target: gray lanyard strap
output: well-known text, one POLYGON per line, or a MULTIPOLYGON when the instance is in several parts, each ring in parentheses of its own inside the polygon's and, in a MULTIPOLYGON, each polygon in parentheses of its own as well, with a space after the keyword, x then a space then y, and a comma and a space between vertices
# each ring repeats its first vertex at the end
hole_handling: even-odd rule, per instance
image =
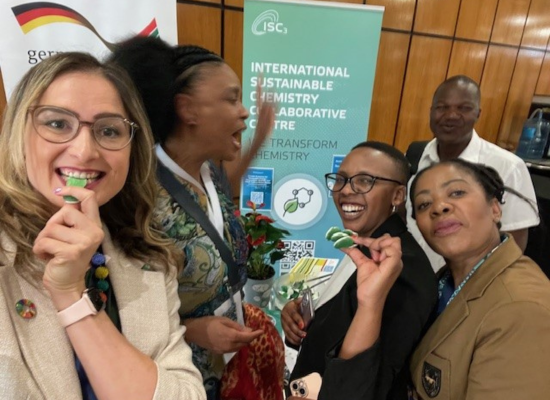
POLYGON ((215 245, 227 267, 227 274, 229 281, 231 296, 233 293, 230 287, 234 288, 239 284, 239 278, 238 267, 234 259, 231 251, 206 214, 197 203, 190 194, 165 166, 158 162, 157 167, 157 178, 170 195, 175 199, 185 212, 187 212, 205 231, 215 245))

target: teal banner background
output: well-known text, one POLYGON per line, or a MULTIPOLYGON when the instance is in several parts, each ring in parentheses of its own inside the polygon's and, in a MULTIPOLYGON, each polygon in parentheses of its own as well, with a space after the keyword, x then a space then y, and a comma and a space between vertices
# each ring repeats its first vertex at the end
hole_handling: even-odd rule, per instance
POLYGON ((243 134, 244 148, 248 146, 254 131, 257 115, 255 100, 258 77, 262 76, 263 96, 278 101, 275 131, 258 153, 251 169, 243 178, 241 193, 241 212, 247 212, 246 204, 248 200, 270 204, 272 208, 261 211, 276 220, 277 224, 289 230, 293 234, 285 244, 290 248, 288 255, 279 265, 279 273, 286 273, 301 256, 310 256, 341 259, 342 255, 324 236, 330 226, 342 226, 330 194, 324 183, 324 174, 333 171, 333 157, 347 154, 352 147, 366 138, 383 13, 383 7, 343 4, 337 3, 245 0, 244 15, 243 84, 243 103, 251 111, 247 129, 243 134), (255 168, 273 168, 272 181, 262 182, 255 168))

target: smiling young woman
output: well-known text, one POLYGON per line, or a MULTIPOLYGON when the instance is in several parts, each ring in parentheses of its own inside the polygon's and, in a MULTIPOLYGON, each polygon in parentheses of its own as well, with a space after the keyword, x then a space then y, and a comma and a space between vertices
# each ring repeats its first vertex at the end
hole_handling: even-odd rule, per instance
POLYGON ((34 67, 23 77, 8 104, 0 137, 0 372, 0 398, 70 399, 160 399, 173 398, 206 399, 199 373, 192 363, 190 347, 181 340, 183 332, 177 313, 179 301, 175 292, 177 250, 153 228, 151 223, 155 198, 154 161, 150 151, 153 140, 138 94, 125 73, 86 54, 69 52, 53 56, 34 67), (85 187, 72 187, 65 184, 77 176, 85 187), (120 142, 113 137, 115 126, 119 128, 120 142), (63 199, 69 195, 77 200, 70 204, 63 199))
POLYGON ((316 304, 315 316, 306 329, 300 310, 301 298, 287 303, 283 309, 281 319, 287 343, 301 347, 290 380, 302 378, 313 372, 318 372, 323 378, 319 398, 332 399, 395 399, 406 398, 407 369, 406 362, 425 328, 436 302, 437 292, 435 275, 424 252, 408 231, 403 221, 396 211, 406 198, 406 183, 410 174, 408 161, 400 151, 385 143, 368 141, 356 145, 342 162, 336 174, 330 173, 326 175, 327 188, 332 192, 334 203, 344 227, 358 233, 354 238, 358 248, 347 252, 316 304))

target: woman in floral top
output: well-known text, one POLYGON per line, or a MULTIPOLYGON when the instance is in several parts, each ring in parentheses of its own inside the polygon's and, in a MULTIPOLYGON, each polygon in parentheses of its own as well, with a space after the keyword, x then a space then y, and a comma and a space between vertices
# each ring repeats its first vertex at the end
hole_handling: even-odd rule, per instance
MULTIPOLYGON (((219 169, 210 160, 232 161, 236 159, 241 149, 240 135, 246 128, 245 122, 249 115, 241 102, 241 88, 239 78, 218 55, 197 46, 172 47, 158 39, 146 38, 135 38, 121 44, 111 59, 128 71, 136 84, 143 98, 157 143, 155 149, 158 159, 174 176, 199 204, 230 249, 239 268, 239 283, 236 289, 242 288, 246 280, 245 268, 248 251, 244 230, 234 213, 234 206, 223 187, 219 169)), ((233 302, 226 284, 228 271, 215 244, 199 224, 162 188, 155 215, 162 223, 163 229, 184 250, 185 266, 179 277, 180 317, 186 328, 185 338, 193 350, 193 360, 201 372, 209 399, 218 399, 220 395, 221 378, 224 367, 224 354, 228 355, 249 344, 264 333, 261 329, 251 329, 238 322, 237 311, 242 310, 239 290, 233 302)), ((274 106, 265 104, 260 109, 255 137, 249 150, 242 158, 233 180, 243 173, 266 137, 270 134, 274 121, 274 106)))

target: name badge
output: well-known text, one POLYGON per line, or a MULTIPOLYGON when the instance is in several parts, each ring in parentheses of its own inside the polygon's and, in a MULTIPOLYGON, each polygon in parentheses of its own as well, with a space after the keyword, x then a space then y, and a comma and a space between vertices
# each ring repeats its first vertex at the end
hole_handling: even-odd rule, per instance
MULTIPOLYGON (((235 311, 237 316, 237 322, 243 326, 244 326, 244 319, 242 303, 242 297, 240 291, 232 294, 232 291, 230 291, 230 298, 220 305, 214 312, 214 316, 224 316, 228 314, 232 307, 235 307, 235 311)), ((222 354, 226 365, 236 353, 236 352, 222 354)))

